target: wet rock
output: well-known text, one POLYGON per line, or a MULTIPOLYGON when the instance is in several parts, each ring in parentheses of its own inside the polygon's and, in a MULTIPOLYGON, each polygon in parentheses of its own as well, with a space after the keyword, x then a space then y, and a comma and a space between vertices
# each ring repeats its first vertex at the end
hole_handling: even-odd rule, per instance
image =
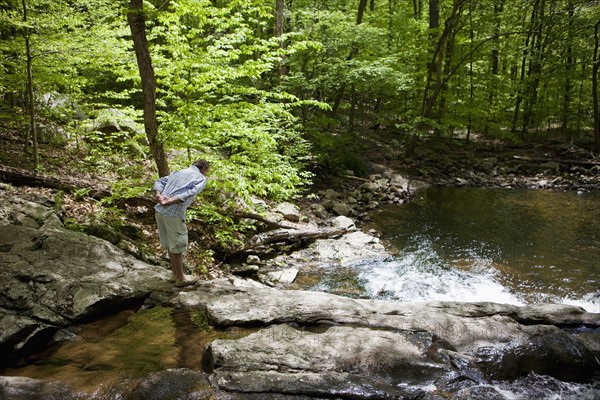
POLYGON ((353 395, 357 398, 395 398, 409 394, 414 395, 421 391, 417 388, 422 384, 453 373, 453 367, 441 358, 436 360, 426 354, 439 345, 430 335, 419 333, 378 330, 356 327, 330 327, 318 333, 309 332, 286 325, 274 325, 237 341, 215 340, 205 351, 207 370, 213 373, 212 379, 221 389, 239 392, 269 392, 293 394, 308 394, 326 396, 353 395), (238 367, 241 359, 245 360, 245 371, 240 371, 238 367), (401 390, 397 387, 402 384, 412 389, 401 390))
POLYGON ((286 268, 281 270, 277 271, 270 272, 266 274, 268 279, 270 282, 279 283, 285 285, 293 283, 297 276, 299 272, 299 270, 295 268, 286 268))
POLYGON ((161 400, 168 399, 191 400, 208 400, 214 397, 213 391, 206 377, 202 372, 185 369, 170 369, 155 373, 143 379, 141 383, 137 386, 127 398, 134 400, 161 400))
POLYGON ((71 391, 64 383, 56 382, 50 382, 24 377, 0 376, 0 399, 7 400, 21 400, 25 399, 32 400, 45 400, 49 399, 74 400, 85 399, 85 395, 71 391))

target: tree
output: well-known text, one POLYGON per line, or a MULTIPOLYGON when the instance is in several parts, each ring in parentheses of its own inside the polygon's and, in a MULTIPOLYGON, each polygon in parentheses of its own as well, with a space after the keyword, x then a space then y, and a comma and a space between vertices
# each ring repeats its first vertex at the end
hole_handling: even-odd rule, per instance
MULTIPOLYGON (((275 36, 279 39, 279 45, 281 49, 284 49, 284 37, 283 39, 284 31, 284 13, 285 9, 284 0, 276 0, 275 36)), ((278 65, 278 75, 280 76, 285 75, 285 65, 281 59, 278 65)))
POLYGON ((598 96, 598 75, 600 68, 600 59, 599 55, 600 43, 599 35, 600 27, 600 20, 594 25, 594 44, 593 57, 592 80, 592 88, 593 110, 594 127, 595 149, 596 151, 600 151, 600 108, 598 96))
MULTIPOLYGON (((26 56, 27 80, 28 108, 30 119, 30 129, 33 146, 34 165, 37 169, 39 166, 39 161, 38 142, 36 122, 35 111, 35 100, 33 86, 33 74, 32 70, 33 58, 31 48, 29 27, 27 26, 28 22, 28 8, 26 0, 22 0, 23 20, 24 24, 23 35, 25 40, 26 56)), ((28 143, 28 139, 26 135, 25 142, 25 147, 27 150, 28 143)))
POLYGON ((158 140, 158 124, 156 114, 156 81, 153 68, 146 35, 146 26, 143 8, 143 0, 130 0, 127 16, 133 39, 138 66, 142 84, 142 90, 144 114, 144 125, 150 148, 152 152, 158 170, 159 176, 165 176, 169 174, 169 168, 162 143, 158 140))

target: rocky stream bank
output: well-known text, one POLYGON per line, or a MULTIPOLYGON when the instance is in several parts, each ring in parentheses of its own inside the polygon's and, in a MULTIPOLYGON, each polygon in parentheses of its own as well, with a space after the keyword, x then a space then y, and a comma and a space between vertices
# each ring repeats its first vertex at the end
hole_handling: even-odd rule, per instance
MULTIPOLYGON (((364 257, 387 257, 385 249, 374 234, 357 229, 353 221, 380 202, 405 202, 419 182, 405 180, 398 174, 379 171, 366 180, 347 178, 357 183, 351 192, 325 191, 309 210, 321 223, 311 225, 311 218, 287 205, 276 213, 290 226, 282 237, 289 238, 292 231, 312 232, 330 229, 335 235, 313 237, 297 249, 274 257, 271 252, 278 242, 262 237, 244 253, 241 263, 228 267, 237 274, 203 282, 185 291, 174 290, 166 268, 142 262, 102 239, 66 229, 51 208, 0 191, 0 349, 4 356, 4 367, 19 363, 24 357, 58 343, 76 340, 77 326, 132 305, 146 309, 154 307, 168 307, 204 316, 206 324, 198 324, 194 329, 243 330, 236 337, 210 339, 194 367, 161 368, 135 380, 125 379, 107 388, 86 391, 59 380, 7 375, 0 377, 0 398, 5 399, 282 399, 507 399, 501 385, 542 376, 558 385, 573 381, 585 388, 584 398, 594 399, 600 392, 600 315, 572 306, 541 304, 521 307, 490 303, 424 302, 402 303, 344 297, 325 293, 288 289, 298 270, 309 263, 352 263, 364 257), (243 278, 249 273, 259 280, 243 278)), ((535 396, 535 387, 526 396, 535 396)), ((82 370, 94 367, 81 364, 82 370)))

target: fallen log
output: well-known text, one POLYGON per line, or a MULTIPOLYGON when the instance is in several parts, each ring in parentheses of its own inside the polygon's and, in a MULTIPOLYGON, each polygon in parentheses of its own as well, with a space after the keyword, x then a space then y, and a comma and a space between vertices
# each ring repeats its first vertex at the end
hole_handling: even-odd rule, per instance
MULTIPOLYGON (((0 181, 18 186, 40 187, 59 190, 70 193, 75 193, 84 189, 86 196, 96 200, 101 200, 113 196, 108 187, 103 187, 97 184, 82 180, 77 180, 70 178, 63 178, 48 176, 25 170, 4 166, 0 166, 0 181)), ((124 198, 114 202, 117 205, 123 204, 153 207, 156 200, 146 197, 136 197, 134 198, 124 198)))
POLYGON ((348 232, 348 229, 332 228, 325 228, 321 229, 315 228, 309 228, 303 229, 295 228, 294 230, 286 229, 279 229, 267 232, 261 233, 255 236, 244 246, 240 249, 236 250, 233 255, 242 253, 269 245, 278 244, 293 244, 305 241, 313 241, 319 239, 338 237, 348 232))
POLYGON ((539 163, 543 163, 554 162, 560 164, 578 165, 591 167, 596 166, 600 166, 600 162, 596 161, 587 161, 567 159, 542 158, 522 156, 513 156, 513 159, 521 161, 539 163))
POLYGON ((252 213, 246 212, 237 212, 233 215, 238 218, 255 220, 261 222, 265 224, 270 228, 274 228, 291 229, 295 230, 298 229, 297 227, 284 224, 274 221, 268 219, 260 215, 252 213))

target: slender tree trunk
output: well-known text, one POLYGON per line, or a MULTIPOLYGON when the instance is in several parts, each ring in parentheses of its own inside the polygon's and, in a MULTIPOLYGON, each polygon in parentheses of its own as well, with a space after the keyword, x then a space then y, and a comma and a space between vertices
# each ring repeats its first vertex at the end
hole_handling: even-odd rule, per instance
MULTIPOLYGON (((34 162, 36 170, 39 166, 39 159, 38 140, 36 122, 36 115, 35 100, 33 86, 33 74, 32 70, 33 59, 30 42, 30 32, 27 26, 28 22, 28 17, 27 10, 28 6, 26 0, 22 0, 24 31, 24 35, 26 50, 27 87, 28 99, 28 111, 30 119, 30 125, 34 162)), ((27 152, 28 146, 28 136, 26 133, 25 138, 25 149, 27 152)))
POLYGON ((537 121, 536 108, 538 101, 538 92, 544 57, 545 57, 545 48, 543 35, 544 29, 545 0, 541 0, 537 15, 538 15, 533 38, 532 47, 532 55, 529 66, 528 75, 527 95, 523 114, 522 129, 523 136, 528 132, 533 122, 537 127, 537 121))
POLYGON ((600 40, 599 36, 600 24, 600 20, 595 24, 594 37, 593 69, 592 76, 592 93, 593 103, 594 125, 595 150, 600 152, 600 108, 598 96, 598 74, 600 67, 599 51, 600 47, 600 40))
MULTIPOLYGON (((276 19, 275 34, 279 41, 279 45, 280 49, 284 50, 284 42, 283 38, 284 30, 284 0, 276 0, 276 19)), ((284 60, 280 58, 277 71, 280 77, 286 75, 286 70, 284 60)))
MULTIPOLYGON (((532 10, 530 24, 530 29, 527 34, 523 51, 523 56, 521 62, 519 83, 519 87, 517 90, 511 130, 515 134, 517 130, 517 125, 520 115, 520 111, 523 100, 526 93, 524 88, 527 66, 527 62, 530 52, 530 45, 535 27, 536 21, 537 10, 539 6, 540 0, 535 0, 532 10)), ((522 132, 522 136, 525 137, 525 132, 522 132)))
POLYGON ((413 10, 413 16, 415 20, 420 20, 422 17, 422 0, 412 0, 413 10))
MULTIPOLYGON (((444 29, 438 39, 435 48, 430 65, 428 77, 423 99, 421 115, 425 118, 437 118, 433 113, 434 107, 440 94, 449 79, 442 79, 442 65, 445 58, 447 61, 451 54, 445 54, 445 50, 447 52, 452 50, 452 41, 461 17, 463 7, 468 0, 454 0, 452 10, 450 16, 446 19, 444 29), (433 90, 431 88, 433 82, 433 90)), ((450 64, 446 63, 444 70, 449 77, 451 69, 450 64)), ((431 22, 435 22, 435 14, 432 18, 430 15, 430 28, 431 22)))
MULTIPOLYGON (((495 118, 493 110, 496 102, 498 76, 500 71, 500 67, 499 40, 495 40, 494 45, 491 51, 491 75, 488 98, 488 109, 490 112, 489 116, 486 120, 484 131, 488 133, 490 129, 490 119, 495 118)), ((499 35, 501 28, 501 18, 505 0, 501 0, 500 2, 494 4, 494 35, 499 35)))
POLYGON ((367 4, 367 0, 360 0, 359 3, 358 11, 357 16, 357 25, 359 25, 362 23, 367 4))
POLYGON ((574 7, 573 0, 568 0, 567 6, 567 10, 569 17, 567 37, 566 62, 565 65, 565 81, 562 112, 561 121, 561 130, 565 135, 568 131, 569 127, 569 122, 572 94, 572 83, 571 79, 574 72, 573 47, 573 27, 574 7))
POLYGON ((154 73, 146 35, 146 28, 145 19, 143 11, 143 0, 130 0, 128 13, 127 16, 133 39, 138 66, 142 84, 142 91, 144 111, 144 122, 145 130, 154 159, 158 170, 159 176, 165 176, 169 174, 169 167, 166 158, 163 145, 158 141, 158 123, 156 115, 156 79, 154 73))
POLYGON ((393 43, 394 43, 394 25, 395 5, 396 1, 394 0, 388 0, 388 39, 387 48, 391 51, 393 43))
POLYGON ((439 4, 439 0, 429 0, 429 34, 431 54, 430 58, 430 62, 427 66, 427 79, 425 85, 424 93, 421 112, 422 116, 428 116, 430 112, 426 110, 428 106, 428 102, 429 94, 432 83, 433 80, 441 74, 441 65, 438 61, 438 52, 441 51, 440 46, 441 36, 438 35, 438 30, 440 25, 439 4))
MULTIPOLYGON (((336 116, 345 92, 346 84, 345 82, 342 82, 339 87, 337 91, 331 113, 332 117, 336 116)), ((357 19, 357 25, 363 24, 362 23, 367 4, 367 0, 360 0, 358 8, 357 19)), ((358 53, 358 49, 353 46, 347 60, 351 60, 358 53)))
MULTIPOLYGON (((449 38, 446 41, 446 47, 444 56, 443 69, 443 76, 448 76, 452 68, 452 59, 454 50, 455 40, 455 36, 456 30, 453 28, 449 38)), ((442 83, 441 79, 438 84, 440 85, 439 92, 439 105, 438 109, 436 113, 436 118, 440 121, 443 119, 445 110, 446 100, 446 94, 448 85, 442 83)))

